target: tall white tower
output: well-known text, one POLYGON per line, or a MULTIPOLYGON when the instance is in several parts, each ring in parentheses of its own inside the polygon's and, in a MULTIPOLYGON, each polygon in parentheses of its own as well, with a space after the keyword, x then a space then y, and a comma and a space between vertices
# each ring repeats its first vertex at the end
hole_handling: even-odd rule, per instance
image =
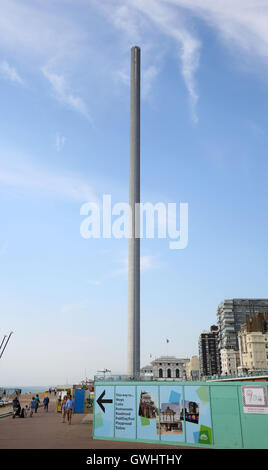
POLYGON ((131 88, 130 119, 130 174, 129 201, 131 210, 130 225, 129 251, 128 268, 128 374, 132 376, 137 376, 140 372, 140 240, 139 236, 140 218, 139 203, 140 205, 140 48, 136 46, 131 48, 131 88))

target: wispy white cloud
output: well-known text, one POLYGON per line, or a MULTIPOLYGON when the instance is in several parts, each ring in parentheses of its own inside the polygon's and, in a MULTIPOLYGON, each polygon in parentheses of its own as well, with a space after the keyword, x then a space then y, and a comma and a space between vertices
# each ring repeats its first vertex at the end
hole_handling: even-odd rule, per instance
POLYGON ((265 131, 260 125, 255 122, 251 120, 248 123, 248 125, 250 129, 253 133, 254 135, 258 137, 263 136, 265 135, 265 131))
POLYGON ((184 79, 190 98, 193 122, 198 122, 196 107, 198 99, 198 94, 196 90, 195 75, 199 65, 199 55, 201 46, 201 42, 186 25, 182 12, 178 9, 171 8, 166 2, 161 2, 158 0, 148 0, 145 2, 142 0, 128 0, 134 5, 154 23, 159 30, 176 42, 178 46, 178 53, 180 58, 182 75, 184 79))
MULTIPOLYGON (((147 271, 148 270, 154 268, 154 258, 148 255, 144 255, 140 257, 140 268, 141 272, 147 271)), ((128 272, 128 258, 125 258, 120 261, 121 267, 113 271, 112 276, 113 277, 122 275, 126 275, 128 272)))
POLYGON ((268 59, 268 55, 267 51, 268 45, 268 30, 267 26, 268 20, 268 4, 267 0, 195 0, 164 0, 169 4, 188 10, 195 16, 203 19, 208 25, 213 27, 219 32, 220 36, 231 48, 238 47, 240 53, 249 54, 256 54, 267 63, 268 59))
POLYGON ((62 150, 65 144, 66 140, 66 138, 64 136, 57 134, 56 139, 56 148, 58 152, 62 150))
POLYGON ((2 61, 0 64, 0 75, 7 80, 12 82, 17 83, 22 85, 23 84, 23 80, 14 67, 10 66, 7 61, 2 61))
POLYGON ((153 258, 152 256, 144 255, 145 256, 141 256, 140 261, 140 265, 141 271, 146 271, 144 270, 152 269, 154 266, 153 258))
POLYGON ((92 124, 92 120, 86 105, 82 98, 73 94, 69 91, 69 87, 67 86, 65 78, 61 75, 49 71, 46 67, 42 67, 42 71, 44 75, 51 85, 54 96, 58 99, 58 101, 70 108, 81 114, 92 124))
MULTIPOLYGON (((94 79, 115 74, 125 83, 129 83, 129 46, 136 44, 142 46, 142 97, 150 96, 155 82, 161 71, 163 55, 176 52, 183 79, 189 96, 193 122, 198 122, 197 108, 199 97, 197 75, 202 44, 202 34, 195 26, 195 18, 202 19, 210 27, 214 28, 223 42, 234 53, 239 52, 239 63, 247 57, 255 61, 257 56, 266 67, 268 60, 268 2, 264 0, 104 0, 76 0, 63 0, 59 2, 22 2, 18 0, 2 0, 0 22, 0 48, 7 58, 16 54, 25 65, 30 63, 32 68, 42 70, 51 87, 54 97, 61 103, 92 122, 85 95, 87 87, 81 78, 81 70, 86 71, 85 75, 88 80, 93 70, 94 79), (102 14, 111 26, 109 33, 116 46, 111 57, 111 49, 104 46, 103 31, 106 35, 107 21, 102 28, 96 29, 94 13, 102 14), (98 73, 94 75, 94 69, 85 68, 85 57, 90 64, 90 55, 97 60, 98 73), (82 22, 78 19, 85 13, 88 22, 82 22), (92 46, 91 33, 97 39, 92 46), (78 14, 72 15, 73 6, 78 14), (79 88, 75 85, 79 79, 79 88), (72 90, 80 89, 78 93, 72 90), (62 8, 65 4, 69 8, 62 8)), ((18 84, 22 79, 16 69, 7 62, 4 66, 6 76, 18 84)))
POLYGON ((25 193, 34 192, 40 195, 45 195, 51 197, 80 202, 88 201, 92 201, 96 202, 98 199, 91 187, 86 180, 79 175, 71 173, 60 173, 56 170, 49 170, 43 167, 37 166, 21 155, 14 158, 11 152, 4 151, 0 149, 0 185, 4 185, 15 189, 16 191, 25 193))
POLYGON ((97 280, 89 280, 88 283, 90 285, 97 286, 101 285, 101 282, 97 280))
MULTIPOLYGON (((143 49, 149 46, 152 50, 152 57, 155 57, 157 49, 164 49, 164 44, 159 35, 163 34, 177 44, 179 58, 181 65, 181 71, 190 99, 192 118, 194 122, 198 121, 197 105, 199 98, 196 75, 199 67, 199 62, 202 45, 202 37, 193 26, 195 17, 204 21, 209 28, 214 28, 223 42, 239 59, 238 63, 249 60, 255 62, 257 57, 265 66, 267 72, 268 58, 268 0, 145 0, 116 0, 102 1, 102 11, 115 27, 123 33, 128 40, 128 45, 131 40, 140 41, 143 49)), ((125 68, 120 73, 121 78, 126 84, 128 81, 128 75, 125 68)), ((154 64, 150 63, 143 64, 143 73, 154 64)), ((156 74, 152 74, 152 85, 156 74)))
MULTIPOLYGON (((177 52, 181 65, 181 70, 189 95, 191 108, 192 118, 194 122, 198 121, 196 107, 198 100, 198 95, 195 80, 195 74, 199 65, 199 55, 201 46, 201 42, 186 24, 182 10, 174 7, 166 2, 155 0, 126 0, 123 5, 121 1, 114 2, 113 0, 108 3, 102 2, 101 8, 105 15, 113 24, 116 28, 120 29, 127 38, 128 42, 134 39, 139 40, 145 53, 145 59, 143 63, 143 96, 147 97, 160 70, 160 68, 157 63, 159 60, 159 50, 163 50, 163 35, 175 42, 177 46, 177 52)), ((128 74, 124 68, 119 73, 124 83, 128 82, 128 74)))
POLYGON ((68 14, 62 4, 68 4, 69 0, 65 1, 63 0, 59 6, 60 10, 57 10, 57 6, 51 2, 24 2, 20 0, 1 0, 0 31, 0 43, 8 52, 17 54, 21 57, 29 58, 29 56, 36 62, 49 63, 56 61, 61 63, 68 58, 73 61, 80 56, 80 49, 85 40, 85 33, 71 14, 68 14))

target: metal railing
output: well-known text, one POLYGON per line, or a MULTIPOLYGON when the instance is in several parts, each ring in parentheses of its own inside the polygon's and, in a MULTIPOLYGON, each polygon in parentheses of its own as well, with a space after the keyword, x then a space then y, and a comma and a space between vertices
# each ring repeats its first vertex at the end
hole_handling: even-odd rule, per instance
POLYGON ((142 382, 146 381, 150 382, 157 381, 187 381, 187 377, 182 377, 176 378, 172 377, 166 378, 162 377, 162 378, 145 375, 134 376, 126 375, 112 375, 102 376, 96 375, 98 376, 94 376, 94 381, 97 382, 101 382, 105 381, 110 382, 118 382, 123 381, 127 382, 136 381, 142 381, 142 382))
POLYGON ((232 375, 224 375, 216 374, 208 376, 202 376, 198 378, 194 379, 190 379, 185 377, 174 378, 160 377, 162 378, 145 375, 134 376, 126 375, 98 375, 94 376, 94 382, 123 382, 140 381, 144 382, 163 381, 176 381, 180 382, 185 381, 189 382, 194 381, 201 381, 220 380, 238 378, 238 379, 251 377, 268 376, 268 369, 260 369, 232 375))
POLYGON ((268 378, 268 369, 259 369, 257 370, 251 370, 247 372, 242 372, 235 374, 229 374, 225 375, 217 374, 209 376, 203 376, 199 379, 202 381, 213 380, 222 379, 220 380, 237 378, 239 379, 245 377, 245 378, 252 377, 267 376, 268 378))

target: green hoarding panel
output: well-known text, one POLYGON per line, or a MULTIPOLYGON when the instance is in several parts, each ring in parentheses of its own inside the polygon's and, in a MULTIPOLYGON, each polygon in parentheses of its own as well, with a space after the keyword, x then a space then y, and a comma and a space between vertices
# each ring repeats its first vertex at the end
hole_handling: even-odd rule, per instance
POLYGON ((258 383, 258 385, 254 384, 249 385, 244 383, 244 388, 248 391, 253 391, 257 388, 259 389, 263 389, 264 400, 266 401, 266 406, 262 406, 262 404, 251 410, 244 407, 243 400, 243 387, 238 387, 238 397, 240 409, 241 419, 242 432, 243 438, 244 448, 253 449, 268 449, 268 409, 267 397, 268 393, 267 386, 265 382, 261 383, 263 384, 258 383))
POLYGON ((211 404, 214 436, 215 446, 223 448, 242 448, 242 437, 240 421, 240 411, 237 396, 237 386, 210 386, 211 396, 211 404))
POLYGON ((268 408, 267 387, 266 383, 256 382, 204 382, 144 382, 95 382, 93 433, 93 439, 102 439, 124 441, 156 443, 163 443, 178 446, 217 448, 245 448, 268 449, 268 408))

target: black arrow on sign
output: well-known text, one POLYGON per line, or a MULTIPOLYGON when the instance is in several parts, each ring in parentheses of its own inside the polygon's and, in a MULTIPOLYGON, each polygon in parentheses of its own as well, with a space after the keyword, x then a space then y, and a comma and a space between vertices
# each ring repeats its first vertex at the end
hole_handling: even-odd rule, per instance
POLYGON ((102 394, 101 394, 97 400, 97 402, 100 407, 105 414, 105 409, 103 405, 103 403, 113 403, 113 400, 111 399, 103 399, 103 398, 105 394, 105 389, 102 394))

